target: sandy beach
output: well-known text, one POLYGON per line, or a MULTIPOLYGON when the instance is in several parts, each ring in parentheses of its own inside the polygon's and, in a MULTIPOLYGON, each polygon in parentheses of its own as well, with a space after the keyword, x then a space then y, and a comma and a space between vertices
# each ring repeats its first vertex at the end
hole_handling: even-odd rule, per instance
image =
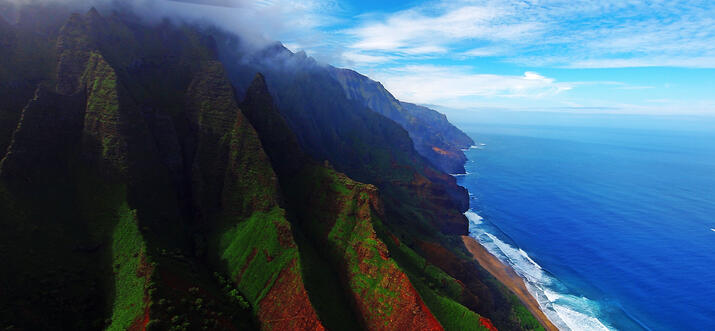
POLYGON ((498 259, 490 253, 480 244, 474 238, 467 236, 462 236, 462 240, 469 251, 482 267, 489 272, 512 291, 547 330, 558 330, 555 326, 546 316, 541 310, 539 305, 535 298, 528 291, 524 282, 511 267, 504 264, 498 259))

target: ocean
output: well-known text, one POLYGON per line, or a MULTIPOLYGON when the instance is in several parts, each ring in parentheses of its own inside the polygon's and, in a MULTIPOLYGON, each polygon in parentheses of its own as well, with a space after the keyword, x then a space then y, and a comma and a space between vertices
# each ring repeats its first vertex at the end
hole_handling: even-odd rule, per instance
POLYGON ((492 253, 515 269, 527 282, 528 286, 550 318, 559 328, 578 330, 715 330, 715 123, 713 119, 654 118, 622 115, 602 116, 597 115, 579 116, 541 114, 518 120, 463 116, 455 122, 478 143, 467 151, 466 175, 457 175, 458 182, 470 191, 470 209, 466 214, 470 222, 470 233, 492 253))

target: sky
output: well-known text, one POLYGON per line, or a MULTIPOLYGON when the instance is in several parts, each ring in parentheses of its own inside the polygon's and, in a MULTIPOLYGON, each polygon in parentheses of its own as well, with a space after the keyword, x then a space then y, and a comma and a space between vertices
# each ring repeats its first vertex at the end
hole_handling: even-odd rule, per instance
MULTIPOLYGON (((379 81, 400 100, 455 109, 500 109, 594 113, 683 114, 715 115, 715 1, 559 0, 396 1, 362 0, 157 0, 191 17, 220 22, 230 28, 255 31, 261 38, 280 41, 293 51, 303 51, 322 62, 355 70, 379 81)), ((153 0, 130 0, 142 4, 153 0)), ((167 6, 156 6, 159 14, 167 6)))
POLYGON ((640 1, 636 0, 566 1, 401 1, 393 3, 379 0, 359 1, 310 0, 298 2, 265 0, 251 4, 266 11, 276 7, 284 9, 272 21, 281 20, 283 28, 268 28, 266 37, 279 40, 293 51, 303 50, 313 57, 337 66, 351 68, 379 81, 400 100, 457 108, 481 108, 583 112, 673 114, 715 114, 715 1, 640 1))

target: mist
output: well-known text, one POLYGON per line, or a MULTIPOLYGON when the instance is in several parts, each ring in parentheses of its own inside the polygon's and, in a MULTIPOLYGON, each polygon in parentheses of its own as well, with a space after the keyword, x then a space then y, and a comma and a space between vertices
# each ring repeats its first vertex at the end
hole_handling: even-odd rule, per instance
POLYGON ((113 12, 130 13, 138 17, 146 24, 155 24, 167 20, 175 24, 187 24, 205 27, 213 27, 233 34, 240 37, 242 46, 250 50, 259 50, 277 42, 282 33, 290 30, 295 23, 290 17, 299 17, 302 12, 295 6, 288 5, 280 1, 265 5, 260 5, 253 1, 233 0, 133 0, 93 0, 89 1, 75 0, 0 0, 0 14, 8 21, 12 23, 17 21, 19 13, 24 6, 37 7, 52 7, 61 11, 84 13, 93 7, 97 8, 102 15, 106 16, 113 12))

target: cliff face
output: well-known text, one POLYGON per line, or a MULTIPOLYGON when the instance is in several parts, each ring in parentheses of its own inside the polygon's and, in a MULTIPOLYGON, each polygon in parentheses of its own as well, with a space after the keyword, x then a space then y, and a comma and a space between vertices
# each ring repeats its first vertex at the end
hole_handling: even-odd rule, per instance
MULTIPOLYGON (((13 262, 23 250, 38 251, 39 260, 21 263, 16 271, 53 274, 65 268, 78 279, 98 284, 90 291, 78 291, 59 280, 57 299, 77 298, 69 307, 50 305, 28 305, 37 299, 27 300, 26 314, 12 318, 9 302, 3 302, 3 320, 14 320, 19 327, 46 327, 136 329, 189 325, 240 329, 253 324, 249 306, 263 329, 318 329, 322 327, 303 286, 299 255, 284 211, 278 204, 278 182, 254 129, 239 110, 231 84, 226 79, 221 64, 210 58, 210 45, 191 40, 192 34, 180 36, 185 48, 194 48, 173 61, 147 54, 140 38, 152 39, 153 35, 178 32, 167 26, 154 30, 123 25, 116 17, 105 19, 93 10, 86 15, 72 15, 57 35, 57 79, 54 88, 40 87, 22 111, 7 151, 0 163, 2 182, 2 207, 11 250, 3 252, 13 262), (143 87, 148 80, 182 100, 174 113, 168 111, 166 102, 143 87), (111 38, 119 36, 119 43, 137 47, 124 55, 152 62, 152 70, 137 68, 143 64, 117 57, 111 38), (186 72, 181 84, 151 72, 172 71, 186 72), (45 224, 53 213, 63 214, 52 225, 45 224), (45 238, 52 246, 36 245, 36 238, 45 238), (77 276, 82 264, 94 264, 77 276), (23 231, 22 224, 30 224, 34 232, 23 231), (32 314, 47 315, 46 319, 31 319, 32 314), (143 71, 141 75, 129 75, 128 70, 143 71), (67 309, 79 310, 72 315, 67 309)), ((32 289, 27 284, 10 291, 8 301, 23 295, 32 299, 39 289, 32 289)), ((3 283, 17 276, 3 274, 3 283)))
POLYGON ((305 236, 324 253, 323 257, 334 264, 341 290, 348 297, 349 305, 361 325, 371 330, 404 330, 408 329, 441 330, 440 324, 424 303, 407 276, 390 257, 390 253, 373 228, 373 223, 379 223, 384 211, 377 190, 374 186, 356 182, 328 166, 312 161, 298 145, 295 136, 285 129, 288 125, 274 106, 262 76, 258 75, 248 90, 243 110, 255 126, 273 161, 301 160, 295 167, 283 167, 279 173, 281 184, 285 188, 287 204, 295 211, 295 222, 305 236))
POLYGON ((192 164, 192 179, 199 222, 206 222, 205 226, 209 229, 209 253, 218 256, 218 262, 225 265, 232 279, 256 310, 257 317, 264 329, 286 330, 291 329, 321 329, 322 325, 311 305, 305 289, 299 268, 300 262, 297 248, 292 236, 291 227, 285 217, 285 212, 278 204, 278 186, 277 179, 255 131, 239 109, 232 89, 226 78, 221 64, 210 60, 202 68, 190 84, 187 92, 188 114, 197 134, 196 152, 192 164))
POLYGON ((306 169, 291 186, 302 189, 307 188, 310 194, 300 194, 301 199, 296 202, 300 205, 299 216, 311 239, 320 246, 328 249, 328 258, 335 263, 345 288, 363 325, 371 330, 442 330, 443 328, 424 303, 407 276, 390 257, 390 253, 384 243, 378 238, 372 224, 384 217, 375 186, 356 183, 343 175, 325 167, 306 169))
MULTIPOLYGON (((243 85, 242 77, 260 71, 264 72, 271 92, 275 98, 277 107, 291 130, 295 133, 298 143, 311 158, 318 160, 327 160, 339 171, 358 181, 375 185, 382 191, 391 193, 384 196, 386 213, 391 215, 389 221, 412 222, 424 233, 439 231, 448 234, 467 233, 467 220, 461 213, 468 208, 468 197, 465 189, 457 185, 454 178, 438 170, 416 152, 407 131, 391 120, 371 110, 358 100, 348 99, 342 88, 325 67, 316 64, 301 54, 294 54, 281 47, 268 47, 264 52, 242 60, 226 60, 227 70, 232 81, 239 86, 243 85)), ((218 48, 222 58, 241 59, 242 54, 237 54, 234 48, 218 48)), ((218 45, 231 45, 226 41, 221 40, 218 45)))
POLYGON ((0 268, 0 322, 21 329, 191 329, 338 330, 469 329, 483 324, 518 329, 500 287, 463 258, 451 235, 466 233, 466 191, 419 154, 412 140, 424 139, 429 129, 412 138, 408 128, 366 107, 363 100, 352 99, 330 73, 305 56, 284 53, 285 65, 270 68, 258 62, 226 59, 230 37, 216 31, 164 23, 148 26, 128 14, 101 15, 96 10, 64 17, 62 22, 41 6, 17 17, 48 18, 39 24, 0 22, 0 54, 0 139, 0 227, 0 258, 12 268, 0 268), (39 51, 31 60, 36 69, 23 68, 31 48, 39 51), (253 75, 257 68, 267 69, 266 77, 253 75))
POLYGON ((343 88, 347 97, 352 100, 356 100, 373 110, 396 122, 407 131, 414 144, 415 150, 429 161, 439 170, 449 174, 464 173, 464 164, 467 160, 462 151, 474 144, 471 138, 455 127, 447 120, 446 116, 426 107, 399 101, 378 82, 349 69, 339 69, 330 67, 330 72, 343 88))
POLYGON ((0 153, 5 153, 9 144, 22 109, 33 96, 39 82, 51 78, 55 62, 55 44, 58 31, 50 32, 43 26, 28 28, 21 28, 27 20, 22 20, 14 25, 2 20, 0 24, 0 97, 1 101, 0 106, 0 153))

